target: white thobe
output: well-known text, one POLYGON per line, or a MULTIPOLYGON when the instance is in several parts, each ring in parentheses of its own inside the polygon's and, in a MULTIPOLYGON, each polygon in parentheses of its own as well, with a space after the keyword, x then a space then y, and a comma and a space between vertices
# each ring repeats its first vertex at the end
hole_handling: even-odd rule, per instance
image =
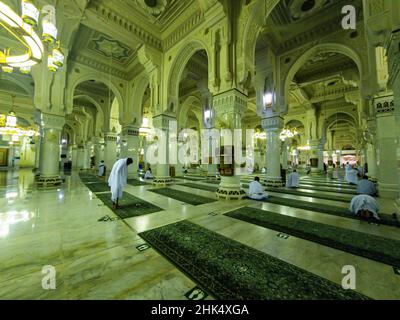
POLYGON ((114 165, 111 171, 108 183, 111 189, 112 196, 111 198, 114 203, 117 199, 121 199, 123 194, 123 189, 127 184, 128 174, 127 163, 127 159, 119 159, 114 165))
POLYGON ((368 195, 358 195, 353 198, 350 204, 350 210, 353 214, 357 214, 358 212, 363 210, 367 210, 372 213, 375 219, 380 219, 378 215, 379 207, 379 205, 376 200, 372 197, 368 195))
POLYGON ((350 183, 357 185, 358 183, 358 171, 353 169, 349 169, 351 170, 346 170, 346 180, 349 184, 350 183))
POLYGON ((293 172, 289 175, 288 180, 286 186, 286 187, 291 188, 298 188, 299 186, 299 174, 297 172, 293 172))
POLYGON ((258 181, 254 181, 249 184, 249 198, 256 200, 261 200, 267 198, 268 198, 267 192, 266 194, 263 187, 258 181))
POLYGON ((153 179, 153 175, 152 175, 151 171, 147 170, 145 174, 144 179, 153 179))
POLYGON ((376 194, 376 188, 374 183, 368 180, 364 179, 363 179, 358 182, 357 191, 357 193, 360 194, 368 195, 372 196, 376 194))

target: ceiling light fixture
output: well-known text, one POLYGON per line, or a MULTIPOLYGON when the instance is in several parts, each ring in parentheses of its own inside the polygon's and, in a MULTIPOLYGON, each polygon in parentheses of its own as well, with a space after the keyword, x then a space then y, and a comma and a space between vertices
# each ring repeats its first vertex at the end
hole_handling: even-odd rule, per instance
POLYGON ((21 73, 28 73, 31 67, 43 61, 43 57, 46 45, 47 51, 52 53, 48 56, 49 64, 49 70, 55 72, 63 65, 64 57, 60 49, 60 44, 57 40, 56 15, 56 11, 54 6, 48 5, 44 6, 40 12, 31 0, 22 0, 21 5, 21 17, 16 13, 7 5, 0 0, 0 26, 6 30, 24 46, 24 53, 15 53, 15 48, 7 48, 4 52, 0 52, 0 64, 3 71, 9 73, 13 72, 14 68, 20 68, 21 73), (40 13, 43 15, 41 27, 42 31, 42 38, 39 37, 35 30, 38 26, 40 13))

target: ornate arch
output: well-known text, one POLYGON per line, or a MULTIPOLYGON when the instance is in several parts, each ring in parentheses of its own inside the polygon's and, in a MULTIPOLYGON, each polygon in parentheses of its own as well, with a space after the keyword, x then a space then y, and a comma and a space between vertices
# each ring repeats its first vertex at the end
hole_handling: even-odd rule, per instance
POLYGON ((180 108, 178 116, 178 124, 179 128, 185 121, 184 121, 187 116, 188 110, 192 110, 197 117, 199 121, 200 125, 202 125, 202 114, 197 114, 199 113, 192 109, 193 104, 197 104, 201 107, 201 101, 198 97, 191 95, 184 101, 180 108))
POLYGON ((69 85, 67 92, 67 113, 72 113, 74 95, 76 88, 82 83, 91 80, 95 80, 101 82, 105 85, 112 90, 121 108, 124 106, 124 101, 122 92, 118 88, 113 82, 113 81, 104 77, 99 78, 99 74, 97 74, 90 72, 92 73, 86 73, 78 76, 70 80, 71 82, 69 85))
POLYGON ((84 99, 88 101, 95 106, 97 112, 96 127, 96 132, 98 128, 98 126, 100 123, 101 125, 100 129, 102 130, 104 126, 104 119, 105 119, 104 115, 104 111, 101 106, 95 99, 88 95, 76 95, 73 100, 81 98, 84 99))
POLYGON ((322 133, 321 131, 321 136, 323 140, 326 140, 327 130, 328 128, 334 124, 337 120, 348 122, 348 123, 356 128, 357 126, 357 121, 354 115, 348 112, 344 111, 340 111, 332 115, 326 119, 321 127, 322 133), (339 120, 336 116, 340 114, 345 116, 340 119, 339 120))
MULTIPOLYGON (((34 88, 31 87, 30 84, 10 75, 11 74, 2 73, 2 76, 3 80, 11 82, 16 85, 22 89, 31 97, 35 96, 34 95, 34 88)), ((33 76, 32 78, 33 82, 34 82, 33 76)))
MULTIPOLYGON (((139 108, 139 110, 134 110, 134 114, 139 116, 139 123, 141 123, 143 115, 144 109, 143 111, 144 101, 144 95, 147 89, 150 85, 150 81, 148 77, 144 76, 141 76, 137 81, 132 97, 132 103, 134 108, 139 108)), ((156 110, 151 110, 154 115, 155 111, 156 110)))
POLYGON ((183 43, 180 47, 174 61, 171 66, 168 78, 167 86, 168 88, 168 111, 172 112, 176 112, 178 110, 177 107, 179 103, 179 83, 185 68, 187 64, 190 59, 197 51, 204 50, 206 51, 208 59, 208 75, 212 74, 212 66, 210 56, 210 51, 206 43, 201 40, 198 39, 194 40, 190 40, 183 43))
POLYGON ((290 89, 290 85, 295 75, 304 64, 313 56, 320 53, 335 52, 346 56, 354 61, 358 68, 360 76, 360 81, 362 75, 364 71, 361 57, 350 47, 339 43, 335 43, 323 43, 314 45, 303 53, 298 56, 286 70, 285 76, 281 78, 281 87, 283 88, 283 92, 281 92, 282 97, 282 101, 286 101, 286 97, 288 97, 290 89))
POLYGON ((254 75, 255 67, 255 50, 259 35, 262 31, 269 16, 280 0, 258 0, 247 6, 249 7, 242 11, 240 18, 240 24, 245 26, 244 27, 239 35, 238 42, 241 48, 238 57, 238 64, 242 65, 241 72, 239 75, 240 82, 244 82, 248 75, 254 75))

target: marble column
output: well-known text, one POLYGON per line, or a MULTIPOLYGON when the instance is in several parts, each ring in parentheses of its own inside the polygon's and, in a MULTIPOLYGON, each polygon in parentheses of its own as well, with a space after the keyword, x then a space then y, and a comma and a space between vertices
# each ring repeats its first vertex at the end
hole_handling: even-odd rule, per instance
POLYGON ((208 129, 204 129, 204 135, 202 143, 207 144, 207 146, 204 153, 205 159, 203 159, 204 166, 207 173, 207 179, 211 180, 216 179, 216 176, 218 172, 217 157, 218 155, 213 154, 216 148, 216 144, 213 138, 212 133, 214 128, 206 128, 208 129))
POLYGON ((289 153, 288 148, 289 142, 287 138, 282 144, 282 168, 286 170, 288 169, 289 153))
POLYGON ((105 145, 104 148, 104 159, 106 167, 106 172, 108 175, 111 171, 113 166, 117 160, 117 134, 115 133, 109 132, 104 134, 105 145))
POLYGON ((177 140, 176 133, 170 132, 170 124, 176 123, 176 119, 170 115, 164 114, 160 114, 153 117, 153 126, 159 130, 162 135, 164 139, 159 138, 158 142, 155 143, 158 144, 158 162, 156 165, 156 171, 155 176, 153 180, 153 184, 161 186, 164 185, 171 184, 173 181, 170 175, 170 152, 175 152, 171 148, 172 144, 175 143, 177 144, 177 140), (176 141, 170 141, 174 139, 176 141))
POLYGON ((78 147, 77 145, 73 145, 72 148, 71 152, 72 162, 72 168, 73 170, 77 170, 78 168, 78 147))
POLYGON ((56 115, 40 113, 41 135, 40 158, 39 162, 40 174, 37 180, 37 184, 41 186, 50 186, 59 185, 63 182, 60 177, 60 146, 61 132, 65 122, 65 117, 56 115))
POLYGON ((234 134, 234 129, 241 129, 241 118, 247 106, 247 96, 235 89, 230 90, 214 96, 213 105, 216 121, 223 123, 225 128, 232 134, 232 141, 224 141, 226 137, 222 138, 221 148, 224 147, 224 153, 220 154, 221 168, 221 182, 216 192, 217 198, 229 200, 236 200, 243 199, 246 195, 245 191, 241 189, 240 178, 240 160, 236 158, 242 151, 242 145, 235 141, 234 134), (230 156, 228 150, 232 151, 233 146, 233 151, 230 156))
POLYGON ((374 98, 374 103, 376 118, 376 152, 378 168, 379 192, 382 197, 396 199, 399 192, 399 179, 397 169, 398 164, 397 151, 398 138, 396 134, 396 121, 394 113, 394 101, 392 95, 387 95, 374 98))
POLYGON ((90 169, 92 152, 92 142, 89 141, 84 144, 83 155, 83 164, 82 169, 84 170, 88 170, 90 169))
POLYGON ((40 136, 36 137, 35 140, 35 169, 38 170, 40 166, 40 158, 41 140, 41 133, 40 136))
POLYGON ((128 178, 131 179, 138 178, 139 163, 140 151, 140 143, 139 128, 135 126, 131 125, 127 125, 122 127, 122 141, 121 154, 121 158, 133 158, 133 163, 128 168, 128 178))
POLYGON ((84 162, 85 154, 84 148, 85 148, 83 144, 79 144, 77 147, 77 163, 76 163, 78 171, 79 170, 83 170, 84 166, 84 162))
POLYGON ((337 158, 336 165, 340 167, 341 163, 341 158, 342 154, 341 150, 336 150, 336 156, 337 158))
POLYGON ((366 156, 366 162, 368 166, 368 177, 372 180, 377 180, 377 169, 376 154, 375 145, 371 143, 368 143, 367 145, 366 156))
POLYGON ((261 122, 263 128, 266 132, 267 138, 266 153, 266 157, 267 165, 266 163, 267 172, 265 182, 267 186, 279 187, 283 187, 283 182, 281 177, 280 162, 281 145, 280 134, 282 130, 284 125, 284 121, 282 117, 278 116, 273 116, 275 117, 264 118, 261 122))
POLYGON ((319 141, 318 146, 317 152, 318 158, 318 172, 319 174, 323 174, 324 172, 324 141, 319 141))
POLYGON ((92 138, 94 150, 95 162, 96 166, 98 166, 100 162, 100 161, 104 160, 104 141, 103 139, 99 137, 92 138))
POLYGON ((328 150, 328 172, 331 173, 333 172, 333 150, 328 150))
MULTIPOLYGON (((395 204, 397 209, 397 213, 400 214, 400 143, 400 32, 398 28, 392 33, 387 49, 388 54, 389 74, 389 78, 388 85, 392 88, 393 92, 393 103, 390 104, 390 110, 394 116, 395 124, 393 129, 393 133, 395 138, 395 156, 394 167, 391 168, 395 177, 396 175, 397 183, 397 188, 395 197, 396 199, 395 204)), ((395 5, 398 6, 398 3, 395 5)), ((396 17, 398 18, 398 14, 396 17)))
POLYGON ((311 174, 318 174, 320 173, 319 168, 320 157, 319 154, 319 141, 317 140, 311 140, 310 143, 310 160, 311 170, 311 174))

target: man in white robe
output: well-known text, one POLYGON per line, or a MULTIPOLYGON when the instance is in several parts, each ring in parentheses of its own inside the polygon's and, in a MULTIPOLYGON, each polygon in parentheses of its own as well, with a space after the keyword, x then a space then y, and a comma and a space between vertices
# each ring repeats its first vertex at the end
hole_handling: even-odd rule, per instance
POLYGON ((98 176, 100 177, 104 177, 106 172, 106 168, 103 160, 102 160, 99 165, 98 170, 98 176))
POLYGON ((346 181, 350 184, 357 185, 358 183, 358 171, 354 169, 350 166, 350 167, 348 170, 346 166, 346 178, 345 176, 346 181))
POLYGON ((293 170, 293 172, 288 176, 288 180, 286 186, 288 188, 298 188, 299 186, 299 175, 297 171, 298 170, 293 170))
POLYGON ((359 216, 368 218, 372 216, 374 218, 378 220, 380 219, 378 215, 379 209, 379 205, 376 200, 372 197, 368 195, 358 195, 354 197, 353 198, 350 205, 350 211, 355 215, 359 215, 359 216))
POLYGON ((109 177, 108 183, 111 189, 112 194, 111 199, 113 203, 114 209, 118 209, 118 202, 122 197, 124 188, 127 184, 128 176, 128 165, 133 163, 133 158, 128 158, 126 159, 120 159, 114 164, 109 177))
POLYGON ((259 181, 260 181, 260 178, 259 177, 255 177, 255 181, 254 181, 249 184, 249 192, 248 194, 249 198, 256 200, 262 200, 268 198, 268 194, 265 192, 263 187, 259 181))

